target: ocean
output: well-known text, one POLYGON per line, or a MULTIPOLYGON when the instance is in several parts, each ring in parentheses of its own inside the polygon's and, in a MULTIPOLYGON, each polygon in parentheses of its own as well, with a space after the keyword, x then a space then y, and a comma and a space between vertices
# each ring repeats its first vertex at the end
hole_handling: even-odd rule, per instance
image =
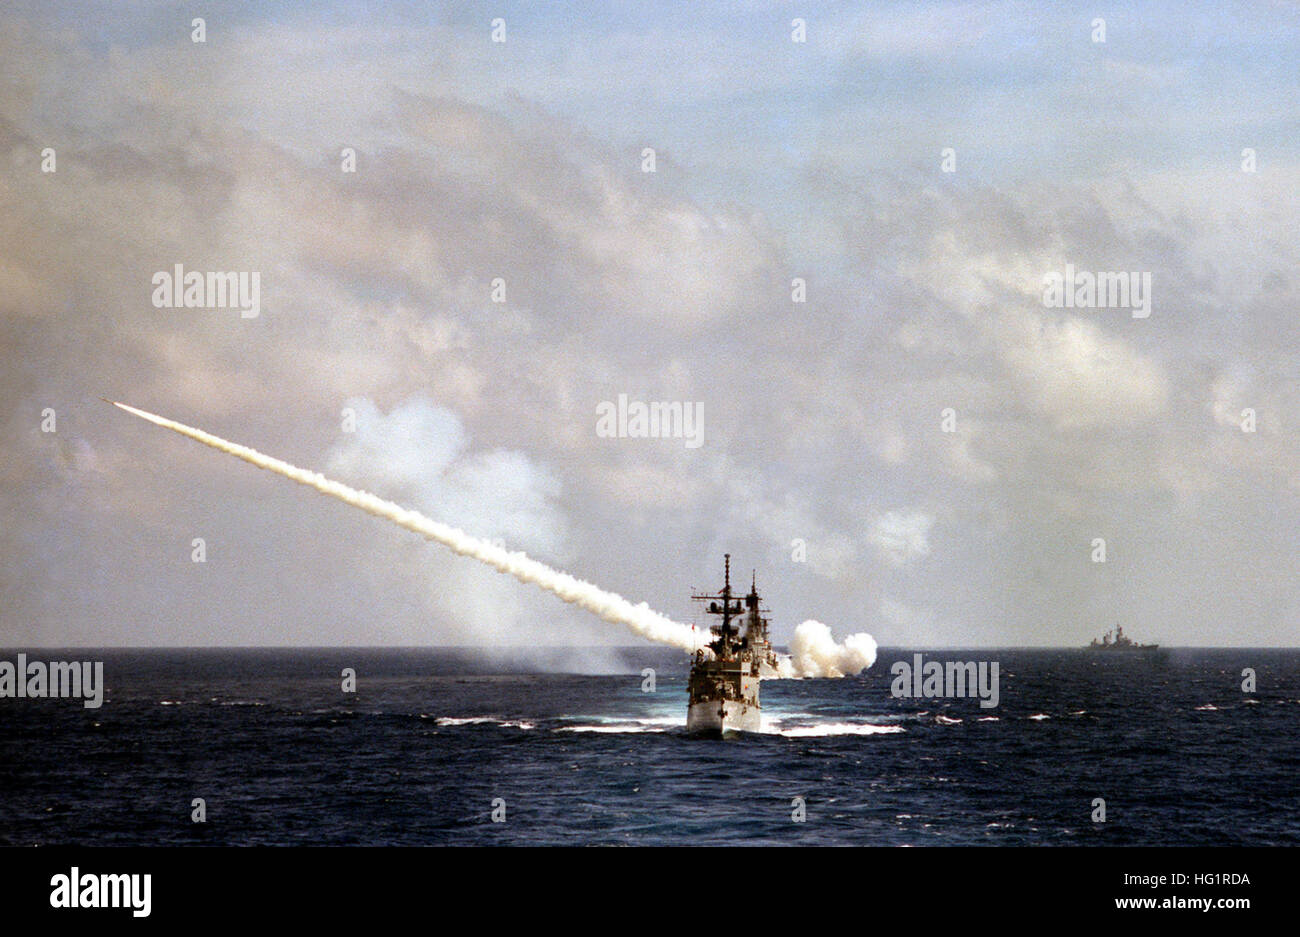
POLYGON ((856 678, 764 681, 765 731, 718 741, 685 735, 687 659, 678 652, 653 648, 503 652, 490 655, 465 649, 340 649, 25 650, 30 660, 102 660, 107 688, 102 708, 85 709, 78 700, 0 699, 0 845, 729 845, 1263 845, 1300 843, 1297 776, 1300 770, 1300 651, 1171 649, 1152 659, 1073 650, 925 650, 925 660, 999 662, 999 705, 983 709, 976 698, 893 698, 891 663, 913 660, 914 649, 881 648, 876 665, 856 678), (1242 692, 1243 668, 1256 671, 1256 692, 1242 692), (341 691, 345 667, 356 672, 356 693, 341 691), (205 822, 192 822, 200 798, 205 822))

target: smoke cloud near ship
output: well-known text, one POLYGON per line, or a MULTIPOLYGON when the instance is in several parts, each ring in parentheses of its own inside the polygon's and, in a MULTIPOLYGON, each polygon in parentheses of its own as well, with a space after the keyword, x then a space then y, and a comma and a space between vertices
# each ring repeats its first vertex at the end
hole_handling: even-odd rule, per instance
POLYGON ((791 656, 780 659, 779 677, 839 677, 855 675, 872 666, 876 660, 877 644, 870 634, 862 633, 851 634, 842 644, 835 642, 828 626, 816 620, 807 620, 798 626, 790 645, 791 656))
MULTIPOLYGON (((692 653, 699 646, 699 637, 690 625, 672 620, 641 603, 635 603, 588 582, 553 569, 519 551, 513 551, 366 492, 190 426, 114 401, 108 401, 126 412, 341 501, 443 545, 459 555, 471 557, 526 584, 535 585, 611 623, 623 625, 643 638, 692 653)), ((839 677, 858 673, 875 662, 876 644, 869 634, 853 634, 841 645, 835 643, 826 624, 809 620, 798 626, 791 646, 792 656, 781 660, 777 677, 839 677)))

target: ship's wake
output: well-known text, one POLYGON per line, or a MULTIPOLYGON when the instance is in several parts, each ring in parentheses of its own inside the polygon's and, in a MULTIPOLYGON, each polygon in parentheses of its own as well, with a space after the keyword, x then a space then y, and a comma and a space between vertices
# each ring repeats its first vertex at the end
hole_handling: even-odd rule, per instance
MULTIPOLYGON (((528 584, 535 585, 614 624, 622 624, 643 638, 690 652, 698 649, 699 635, 688 625, 671 619, 649 608, 645 602, 636 604, 612 592, 553 569, 519 551, 511 551, 386 500, 190 426, 121 403, 109 401, 124 411, 358 508, 443 545, 460 555, 468 556, 528 584)), ((767 676, 790 677, 838 677, 859 672, 875 662, 876 642, 867 634, 852 635, 841 645, 834 642, 828 627, 814 620, 799 625, 791 645, 791 657, 782 658, 777 672, 767 676)))
POLYGON ((905 733, 904 726, 891 724, 885 725, 861 722, 824 722, 805 725, 783 727, 779 724, 766 726, 763 732, 790 738, 817 738, 837 736, 857 736, 905 733))

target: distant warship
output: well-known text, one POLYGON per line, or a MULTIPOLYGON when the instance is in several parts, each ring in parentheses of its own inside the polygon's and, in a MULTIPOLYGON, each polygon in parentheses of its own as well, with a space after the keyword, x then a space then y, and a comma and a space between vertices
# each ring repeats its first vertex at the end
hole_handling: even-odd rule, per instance
POLYGON ((725 585, 718 594, 691 596, 694 601, 707 602, 706 613, 720 617, 722 623, 711 626, 710 656, 701 648, 696 651, 690 672, 687 729, 689 733, 718 737, 730 731, 761 731, 761 710, 759 700, 759 683, 764 673, 775 675, 777 659, 768 638, 768 622, 752 579, 751 591, 746 596, 733 598, 730 583, 729 554, 725 554, 725 585), (733 621, 744 621, 744 633, 733 621))
POLYGON ((1089 650, 1128 652, 1152 652, 1158 650, 1159 644, 1142 644, 1134 642, 1123 633, 1122 626, 1117 625, 1115 629, 1105 632, 1100 639, 1093 639, 1088 646, 1089 650))

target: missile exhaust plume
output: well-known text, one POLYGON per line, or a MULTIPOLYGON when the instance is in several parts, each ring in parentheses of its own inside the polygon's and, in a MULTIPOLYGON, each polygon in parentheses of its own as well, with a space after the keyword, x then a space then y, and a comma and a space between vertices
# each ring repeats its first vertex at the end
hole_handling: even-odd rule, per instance
MULTIPOLYGON (((472 557, 524 583, 535 585, 614 624, 624 625, 643 638, 690 652, 700 647, 700 636, 688 625, 671 619, 649 608, 646 603, 635 604, 616 594, 549 567, 521 552, 512 552, 399 505, 209 433, 107 398, 101 398, 126 412, 344 502, 443 545, 460 555, 472 557)), ((875 643, 869 635, 853 635, 842 645, 835 644, 826 625, 809 620, 798 627, 791 648, 794 656, 781 659, 777 677, 841 676, 856 673, 875 662, 875 643)))

